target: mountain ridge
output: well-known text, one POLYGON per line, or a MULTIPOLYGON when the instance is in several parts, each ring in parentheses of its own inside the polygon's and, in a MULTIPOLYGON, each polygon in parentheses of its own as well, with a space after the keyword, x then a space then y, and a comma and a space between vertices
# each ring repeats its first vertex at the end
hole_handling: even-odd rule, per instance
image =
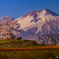
POLYGON ((53 12, 46 8, 47 9, 39 10, 32 11, 24 15, 19 18, 21 19, 21 17, 25 17, 24 18, 28 15, 31 14, 33 15, 37 12, 40 12, 44 10, 47 12, 53 13, 54 15, 59 16, 59 15, 53 12), (33 13, 34 11, 34 14, 33 13))

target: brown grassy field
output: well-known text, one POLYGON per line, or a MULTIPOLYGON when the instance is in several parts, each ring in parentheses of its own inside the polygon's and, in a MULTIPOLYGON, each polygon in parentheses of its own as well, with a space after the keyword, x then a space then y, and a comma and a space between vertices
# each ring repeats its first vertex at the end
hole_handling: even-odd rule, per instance
POLYGON ((18 48, 0 48, 0 59, 55 59, 59 58, 59 46, 56 46, 51 45, 47 46, 37 47, 32 47, 18 48))
POLYGON ((41 45, 35 42, 36 41, 28 40, 7 40, 5 41, 0 41, 0 59, 52 59, 59 58, 59 46, 51 45, 41 45))
POLYGON ((52 50, 53 51, 54 50, 59 51, 59 46, 51 45, 47 46, 37 47, 32 47, 20 48, 0 48, 0 51, 38 51, 45 50, 49 50, 47 51, 52 50))

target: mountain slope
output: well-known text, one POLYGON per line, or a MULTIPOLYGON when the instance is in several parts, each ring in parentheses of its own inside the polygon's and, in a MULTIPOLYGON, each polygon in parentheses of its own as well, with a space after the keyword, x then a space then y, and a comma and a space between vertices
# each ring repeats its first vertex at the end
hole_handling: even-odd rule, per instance
POLYGON ((21 17, 16 19, 19 24, 20 22, 20 29, 21 29, 25 32, 21 33, 21 36, 25 39, 29 39, 34 40, 38 42, 39 42, 38 36, 39 37, 41 35, 46 36, 48 34, 52 34, 50 35, 57 34, 59 31, 59 15, 58 15, 51 11, 47 9, 42 10, 34 11, 33 11, 21 17))

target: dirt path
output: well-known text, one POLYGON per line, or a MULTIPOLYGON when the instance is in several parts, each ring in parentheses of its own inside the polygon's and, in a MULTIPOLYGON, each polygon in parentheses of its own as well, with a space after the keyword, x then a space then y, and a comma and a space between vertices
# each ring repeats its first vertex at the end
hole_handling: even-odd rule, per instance
POLYGON ((34 51, 47 50, 52 50, 50 51, 55 50, 59 51, 59 46, 45 46, 43 47, 36 47, 24 48, 0 48, 0 51, 34 51))

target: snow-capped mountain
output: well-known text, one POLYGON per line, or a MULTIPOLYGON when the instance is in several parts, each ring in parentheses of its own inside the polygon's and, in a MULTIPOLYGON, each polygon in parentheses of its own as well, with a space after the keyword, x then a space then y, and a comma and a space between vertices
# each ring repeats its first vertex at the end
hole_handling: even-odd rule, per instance
POLYGON ((34 40, 38 42, 39 42, 39 38, 37 38, 41 35, 46 36, 48 34, 52 34, 50 35, 54 34, 54 35, 58 33, 59 31, 59 15, 58 15, 51 11, 47 9, 45 9, 41 10, 33 11, 27 14, 16 19, 17 22, 20 23, 20 29, 24 30, 23 31, 21 34, 21 37, 22 35, 23 39, 27 39, 34 40))

